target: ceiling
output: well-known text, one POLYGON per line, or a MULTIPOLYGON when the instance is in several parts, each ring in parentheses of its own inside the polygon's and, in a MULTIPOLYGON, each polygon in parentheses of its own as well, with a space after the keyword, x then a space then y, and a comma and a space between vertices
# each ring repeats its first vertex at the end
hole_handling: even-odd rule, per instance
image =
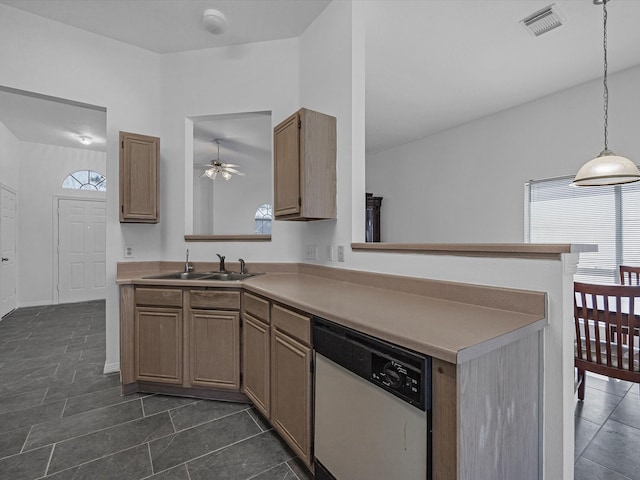
POLYGON ((330 2, 330 0, 33 0, 1 0, 2 3, 47 18, 157 53, 169 53, 297 37, 311 24, 330 2), (202 25, 203 10, 214 8, 220 11, 227 17, 228 29, 223 35, 212 35, 202 25))
MULTIPOLYGON (((556 0, 555 5, 563 19, 563 25, 539 37, 533 37, 519 22, 528 15, 551 4, 552 0, 358 0, 364 11, 367 31, 366 54, 366 146, 368 153, 384 150, 601 77, 602 73, 602 7, 593 5, 592 0, 556 0)), ((330 2, 326 0, 0 0, 4 4, 159 53, 175 52, 299 36, 330 2), (205 31, 201 23, 202 12, 209 7, 225 12, 230 26, 225 34, 217 36, 205 31)), ((640 65, 640 29, 636 27, 640 16, 640 0, 609 0, 609 73, 640 65)), ((36 107, 21 108, 0 91, 0 120, 12 131, 22 122, 18 139, 31 141, 45 125, 24 126, 26 120, 8 119, 36 107)), ((81 115, 81 119, 69 120, 67 133, 89 127, 92 115, 81 115)), ((53 125, 60 130, 63 114, 59 112, 53 125)), ((83 114, 93 109, 70 109, 83 114)), ((609 95, 615 103, 615 92, 613 88, 609 95)))

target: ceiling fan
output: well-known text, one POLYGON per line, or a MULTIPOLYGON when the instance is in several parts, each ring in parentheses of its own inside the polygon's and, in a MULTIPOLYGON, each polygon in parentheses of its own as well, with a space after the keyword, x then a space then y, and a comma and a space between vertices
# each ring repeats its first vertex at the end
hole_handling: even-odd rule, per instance
POLYGON ((207 177, 214 180, 219 173, 225 180, 229 180, 232 176, 232 174, 243 176, 245 174, 237 170, 238 165, 225 163, 221 162, 219 154, 220 140, 218 139, 213 140, 217 145, 217 158, 206 165, 195 165, 198 167, 207 169, 199 176, 203 177, 207 177))

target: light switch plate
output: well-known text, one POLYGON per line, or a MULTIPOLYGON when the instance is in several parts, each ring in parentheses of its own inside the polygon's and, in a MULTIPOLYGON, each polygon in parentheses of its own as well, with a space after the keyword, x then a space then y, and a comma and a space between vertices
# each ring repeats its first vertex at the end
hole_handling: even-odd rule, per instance
POLYGON ((337 252, 338 262, 343 262, 345 261, 344 256, 344 246, 340 245, 337 248, 337 252))
POLYGON ((326 250, 326 254, 328 262, 329 261, 335 261, 334 254, 334 246, 332 245, 327 245, 326 250))
POLYGON ((318 246, 316 245, 307 245, 306 248, 306 259, 309 260, 313 261, 317 261, 318 257, 318 246))

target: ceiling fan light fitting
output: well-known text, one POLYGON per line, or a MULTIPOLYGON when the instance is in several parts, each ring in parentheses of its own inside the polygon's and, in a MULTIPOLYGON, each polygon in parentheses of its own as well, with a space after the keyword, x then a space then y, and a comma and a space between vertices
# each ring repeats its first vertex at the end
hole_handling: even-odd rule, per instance
POLYGON ((208 9, 203 12, 202 22, 206 30, 213 34, 217 35, 222 34, 226 31, 228 26, 226 17, 223 13, 218 10, 214 9, 208 9))

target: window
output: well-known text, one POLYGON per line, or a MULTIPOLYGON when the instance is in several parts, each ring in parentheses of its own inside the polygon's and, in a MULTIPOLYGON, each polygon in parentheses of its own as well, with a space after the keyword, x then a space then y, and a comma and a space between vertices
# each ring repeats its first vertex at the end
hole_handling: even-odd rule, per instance
POLYGON ((272 210, 272 206, 269 204, 263 204, 258 207, 255 216, 255 234, 271 234, 271 225, 273 217, 272 210))
POLYGON ((611 186, 593 187, 571 187, 572 177, 564 177, 555 179, 529 182, 526 186, 526 198, 525 241, 533 243, 571 243, 598 244, 598 252, 581 253, 576 277, 579 281, 603 283, 618 283, 619 275, 618 268, 620 264, 640 265, 640 183, 611 186))
POLYGON ((106 178, 100 173, 90 170, 79 170, 68 175, 62 183, 62 188, 76 190, 88 190, 106 192, 106 178))

